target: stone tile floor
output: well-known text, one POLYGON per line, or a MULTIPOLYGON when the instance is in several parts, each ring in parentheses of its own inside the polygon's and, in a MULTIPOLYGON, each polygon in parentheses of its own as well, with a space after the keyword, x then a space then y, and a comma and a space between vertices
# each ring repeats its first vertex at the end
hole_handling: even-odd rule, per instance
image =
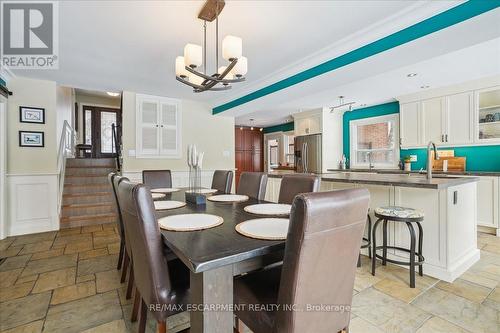
MULTIPOLYGON (((5 258, 0 265, 0 333, 76 332, 95 333, 136 332, 136 324, 130 323, 131 301, 125 299, 125 284, 120 284, 116 266, 119 247, 119 238, 115 224, 107 224, 95 226, 69 229, 53 232, 12 237, 0 241, 0 258, 5 258)), ((443 282, 427 276, 417 278, 416 289, 408 288, 408 270, 393 265, 379 266, 375 277, 370 274, 368 258, 363 257, 363 266, 357 270, 352 310, 351 333, 380 332, 436 332, 487 333, 500 332, 500 238, 480 233, 478 237, 478 245, 481 249, 481 260, 452 284, 443 282)), ((183 313, 168 320, 169 332, 176 332, 189 326, 189 314, 183 313)), ((150 320, 147 328, 148 332, 155 332, 155 322, 150 320)))

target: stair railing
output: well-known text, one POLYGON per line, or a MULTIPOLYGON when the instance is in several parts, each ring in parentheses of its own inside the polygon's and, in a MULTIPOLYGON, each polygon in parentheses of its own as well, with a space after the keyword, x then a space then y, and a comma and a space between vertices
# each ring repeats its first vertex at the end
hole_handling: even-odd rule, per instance
POLYGON ((60 215, 62 204, 62 200, 64 188, 64 184, 66 163, 66 159, 69 157, 74 157, 75 151, 76 137, 76 133, 69 123, 65 119, 59 142, 58 155, 57 165, 58 175, 58 211, 60 215))
POLYGON ((116 149, 115 155, 116 163, 116 168, 117 172, 121 174, 122 160, 122 145, 118 135, 117 130, 119 127, 119 125, 115 125, 113 122, 112 127, 112 150, 116 149))

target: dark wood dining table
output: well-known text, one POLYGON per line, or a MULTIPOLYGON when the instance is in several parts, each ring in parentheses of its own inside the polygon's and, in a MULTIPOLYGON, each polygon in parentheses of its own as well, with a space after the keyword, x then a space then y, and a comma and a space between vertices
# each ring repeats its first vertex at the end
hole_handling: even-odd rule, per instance
MULTIPOLYGON (((239 234, 234 228, 238 223, 251 219, 262 217, 245 212, 244 207, 248 205, 267 202, 251 198, 245 202, 232 203, 212 202, 207 200, 206 205, 197 205, 190 203, 183 207, 177 209, 157 211, 157 218, 182 214, 203 213, 221 216, 224 220, 223 224, 213 228, 197 231, 180 232, 161 230, 164 242, 190 270, 190 287, 191 299, 190 303, 195 305, 196 311, 190 311, 191 325, 190 332, 201 333, 218 333, 233 332, 233 277, 265 266, 282 260, 285 242, 254 239, 239 234)), ((168 194, 162 200, 170 200, 185 201, 185 188, 180 191, 168 194)))

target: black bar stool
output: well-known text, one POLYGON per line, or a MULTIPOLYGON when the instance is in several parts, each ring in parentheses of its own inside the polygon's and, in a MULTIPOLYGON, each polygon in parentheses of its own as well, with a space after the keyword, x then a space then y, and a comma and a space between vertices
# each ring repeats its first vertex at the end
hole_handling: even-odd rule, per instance
MULTIPOLYGON (((372 254, 371 248, 372 244, 371 243, 372 223, 370 215, 369 216, 369 212, 367 215, 367 221, 368 231, 367 236, 362 238, 362 242, 361 249, 368 248, 368 252, 369 258, 372 258, 372 254)), ((359 254, 358 258, 357 267, 361 267, 361 254, 359 254)), ((371 210, 369 209, 368 208, 368 212, 371 210)))
POLYGON ((384 266, 388 262, 401 265, 410 266, 410 287, 415 288, 415 265, 419 265, 419 275, 423 277, 423 269, 424 257, 422 256, 423 230, 421 224, 424 218, 424 213, 411 208, 392 206, 388 207, 380 207, 375 209, 375 215, 378 219, 375 223, 372 232, 372 247, 373 251, 372 262, 372 275, 375 275, 376 258, 381 259, 384 266), (410 249, 387 245, 387 221, 402 222, 406 223, 410 233, 410 249), (410 254, 409 262, 387 259, 387 249, 394 249, 406 252, 410 254), (380 222, 383 222, 383 246, 376 246, 376 230, 380 222), (418 244, 418 251, 415 250, 416 244, 416 238, 415 231, 412 223, 416 223, 419 231, 418 244), (377 254, 377 249, 382 249, 382 256, 377 254), (418 259, 416 262, 416 256, 418 259))

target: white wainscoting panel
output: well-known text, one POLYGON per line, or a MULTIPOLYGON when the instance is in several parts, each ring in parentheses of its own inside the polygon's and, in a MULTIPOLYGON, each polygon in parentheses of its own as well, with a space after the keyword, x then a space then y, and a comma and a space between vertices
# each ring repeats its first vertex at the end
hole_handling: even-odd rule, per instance
POLYGON ((10 236, 51 231, 59 229, 59 219, 57 207, 58 199, 57 174, 44 174, 42 175, 7 175, 7 189, 8 221, 7 225, 8 235, 10 236))

